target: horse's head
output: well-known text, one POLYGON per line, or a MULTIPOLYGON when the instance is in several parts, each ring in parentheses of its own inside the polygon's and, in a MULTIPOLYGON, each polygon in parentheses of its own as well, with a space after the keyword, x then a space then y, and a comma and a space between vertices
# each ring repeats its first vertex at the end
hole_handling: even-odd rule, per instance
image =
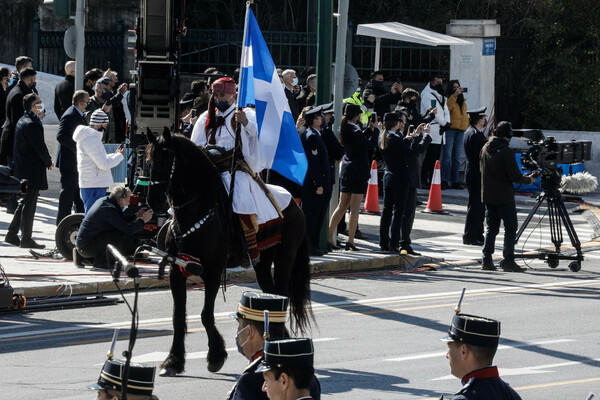
POLYGON ((175 160, 175 152, 171 146, 171 133, 169 129, 165 127, 163 133, 162 138, 158 138, 148 129, 146 133, 149 143, 146 149, 146 161, 150 168, 150 178, 147 195, 147 204, 157 213, 164 213, 168 208, 167 196, 174 166, 175 160))

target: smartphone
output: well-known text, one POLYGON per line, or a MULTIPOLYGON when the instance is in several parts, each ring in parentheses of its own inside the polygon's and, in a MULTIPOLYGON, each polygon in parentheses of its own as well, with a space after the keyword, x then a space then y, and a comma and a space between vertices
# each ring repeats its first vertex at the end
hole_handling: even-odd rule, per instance
POLYGON ((468 92, 468 88, 461 88, 461 89, 463 93, 467 93, 468 92))
POLYGON ((436 105, 437 103, 435 99, 432 99, 431 102, 431 108, 436 108, 436 105))
POLYGON ((372 112, 371 117, 371 119, 373 123, 377 123, 377 114, 376 112, 372 112))

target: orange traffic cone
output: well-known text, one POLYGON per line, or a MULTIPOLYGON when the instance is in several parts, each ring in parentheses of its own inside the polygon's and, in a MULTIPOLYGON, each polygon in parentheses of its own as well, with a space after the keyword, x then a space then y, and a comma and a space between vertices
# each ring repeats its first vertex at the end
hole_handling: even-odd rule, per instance
POLYGON ((437 160, 435 166, 433 174, 432 179, 428 201, 426 208, 423 212, 428 213, 447 214, 449 213, 443 210, 441 195, 441 181, 440 162, 441 161, 437 160))
POLYGON ((378 192, 378 173, 377 164, 375 160, 373 160, 371 168, 371 175, 369 180, 368 185, 365 202, 364 201, 363 211, 371 213, 380 213, 379 201, 378 192))

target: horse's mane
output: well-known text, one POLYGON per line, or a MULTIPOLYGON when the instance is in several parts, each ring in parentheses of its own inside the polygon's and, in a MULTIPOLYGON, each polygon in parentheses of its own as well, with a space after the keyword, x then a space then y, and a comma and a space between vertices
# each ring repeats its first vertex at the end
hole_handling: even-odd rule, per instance
MULTIPOLYGON (((199 147, 188 138, 180 134, 171 134, 171 144, 177 155, 183 162, 185 166, 185 177, 190 179, 190 181, 196 180, 200 178, 208 181, 207 184, 221 184, 220 176, 216 168, 206 155, 204 150, 199 147)), ((164 144, 164 137, 160 139, 164 144)))

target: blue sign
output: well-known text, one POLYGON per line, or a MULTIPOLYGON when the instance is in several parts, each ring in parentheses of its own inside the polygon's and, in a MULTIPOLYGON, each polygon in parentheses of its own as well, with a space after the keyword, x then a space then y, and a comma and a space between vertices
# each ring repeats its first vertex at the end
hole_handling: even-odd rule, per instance
POLYGON ((483 39, 483 44, 482 55, 484 56, 488 56, 495 55, 495 38, 486 38, 488 39, 483 39))

